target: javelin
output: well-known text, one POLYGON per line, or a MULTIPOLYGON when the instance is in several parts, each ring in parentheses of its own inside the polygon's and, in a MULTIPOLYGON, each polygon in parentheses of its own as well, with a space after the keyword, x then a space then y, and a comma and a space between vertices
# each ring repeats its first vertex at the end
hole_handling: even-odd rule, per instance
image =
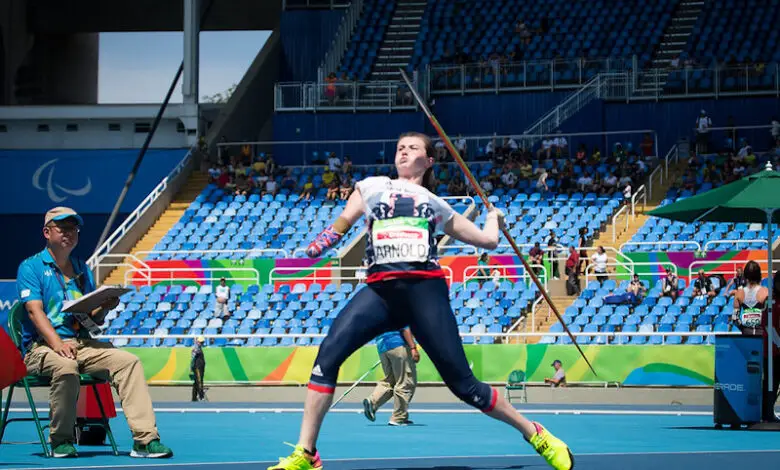
MULTIPOLYGON (((443 141, 456 162, 486 207, 490 208, 492 205, 488 200, 484 192, 480 186, 445 132, 435 117, 421 98, 406 73, 403 69, 399 69, 402 76, 417 102, 432 124, 443 141)), ((558 319, 575 346, 595 376, 599 376, 578 344, 575 338, 569 329, 541 283, 533 271, 528 264, 505 225, 501 230, 505 237, 512 247, 514 251, 521 261, 526 271, 558 319)))
POLYGON ((362 380, 368 376, 376 367, 380 365, 381 361, 378 361, 368 370, 349 388, 343 393, 341 397, 334 402, 329 409, 332 409, 352 391, 356 387, 360 384, 362 380))

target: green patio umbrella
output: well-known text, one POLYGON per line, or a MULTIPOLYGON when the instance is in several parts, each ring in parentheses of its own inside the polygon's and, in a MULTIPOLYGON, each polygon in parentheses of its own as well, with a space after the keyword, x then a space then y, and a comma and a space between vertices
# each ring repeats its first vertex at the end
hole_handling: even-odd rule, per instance
MULTIPOLYGON (((773 264, 772 260, 773 224, 780 224, 780 172, 773 171, 771 163, 767 163, 765 170, 759 172, 718 188, 660 207, 650 212, 649 215, 667 219, 685 222, 721 222, 744 223, 764 223, 767 228, 768 254, 768 287, 769 291, 768 304, 768 325, 772 325, 773 264)), ((772 354, 769 354, 768 369, 767 373, 772 377, 773 367, 772 354)), ((773 327, 768 332, 770 347, 773 342, 773 327)), ((768 391, 772 391, 770 382, 768 391)))

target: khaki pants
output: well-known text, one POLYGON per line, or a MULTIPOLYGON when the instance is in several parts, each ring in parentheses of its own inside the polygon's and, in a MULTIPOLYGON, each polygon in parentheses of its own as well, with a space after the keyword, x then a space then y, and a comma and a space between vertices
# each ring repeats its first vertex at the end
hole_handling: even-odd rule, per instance
POLYGON ((74 429, 76 423, 77 405, 80 388, 79 373, 94 374, 109 379, 116 389, 121 401, 122 408, 133 436, 134 441, 145 444, 159 438, 152 404, 141 363, 137 357, 126 351, 115 349, 112 344, 88 339, 71 340, 78 344, 77 359, 73 360, 59 355, 46 345, 36 345, 26 354, 25 363, 30 374, 51 377, 50 398, 50 440, 54 446, 66 441, 75 442, 74 429))
POLYGON ((416 373, 416 365, 412 359, 408 346, 401 346, 388 351, 380 355, 380 360, 385 376, 377 385, 369 398, 374 410, 378 409, 392 397, 394 397, 394 408, 391 420, 397 422, 402 422, 408 420, 408 410, 409 404, 414 394, 417 380, 416 373))

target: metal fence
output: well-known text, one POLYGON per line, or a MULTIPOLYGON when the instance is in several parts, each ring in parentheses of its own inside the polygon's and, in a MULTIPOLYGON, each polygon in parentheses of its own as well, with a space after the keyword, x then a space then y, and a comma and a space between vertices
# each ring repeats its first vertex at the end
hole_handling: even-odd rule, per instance
POLYGON ((390 110, 415 110, 417 107, 410 90, 403 81, 337 81, 332 83, 318 82, 283 82, 275 84, 275 111, 323 111, 390 110))

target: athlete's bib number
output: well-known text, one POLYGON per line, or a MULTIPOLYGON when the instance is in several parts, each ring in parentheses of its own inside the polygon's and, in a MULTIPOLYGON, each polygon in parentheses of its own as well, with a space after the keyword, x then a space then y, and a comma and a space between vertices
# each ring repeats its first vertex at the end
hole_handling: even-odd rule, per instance
POLYGON ((397 217, 395 218, 375 221, 373 225, 373 244, 376 264, 381 264, 405 262, 428 262, 430 249, 428 223, 426 219, 411 217, 397 217))
POLYGON ((760 309, 744 309, 741 315, 741 322, 744 327, 753 328, 759 327, 761 324, 763 314, 760 309))

